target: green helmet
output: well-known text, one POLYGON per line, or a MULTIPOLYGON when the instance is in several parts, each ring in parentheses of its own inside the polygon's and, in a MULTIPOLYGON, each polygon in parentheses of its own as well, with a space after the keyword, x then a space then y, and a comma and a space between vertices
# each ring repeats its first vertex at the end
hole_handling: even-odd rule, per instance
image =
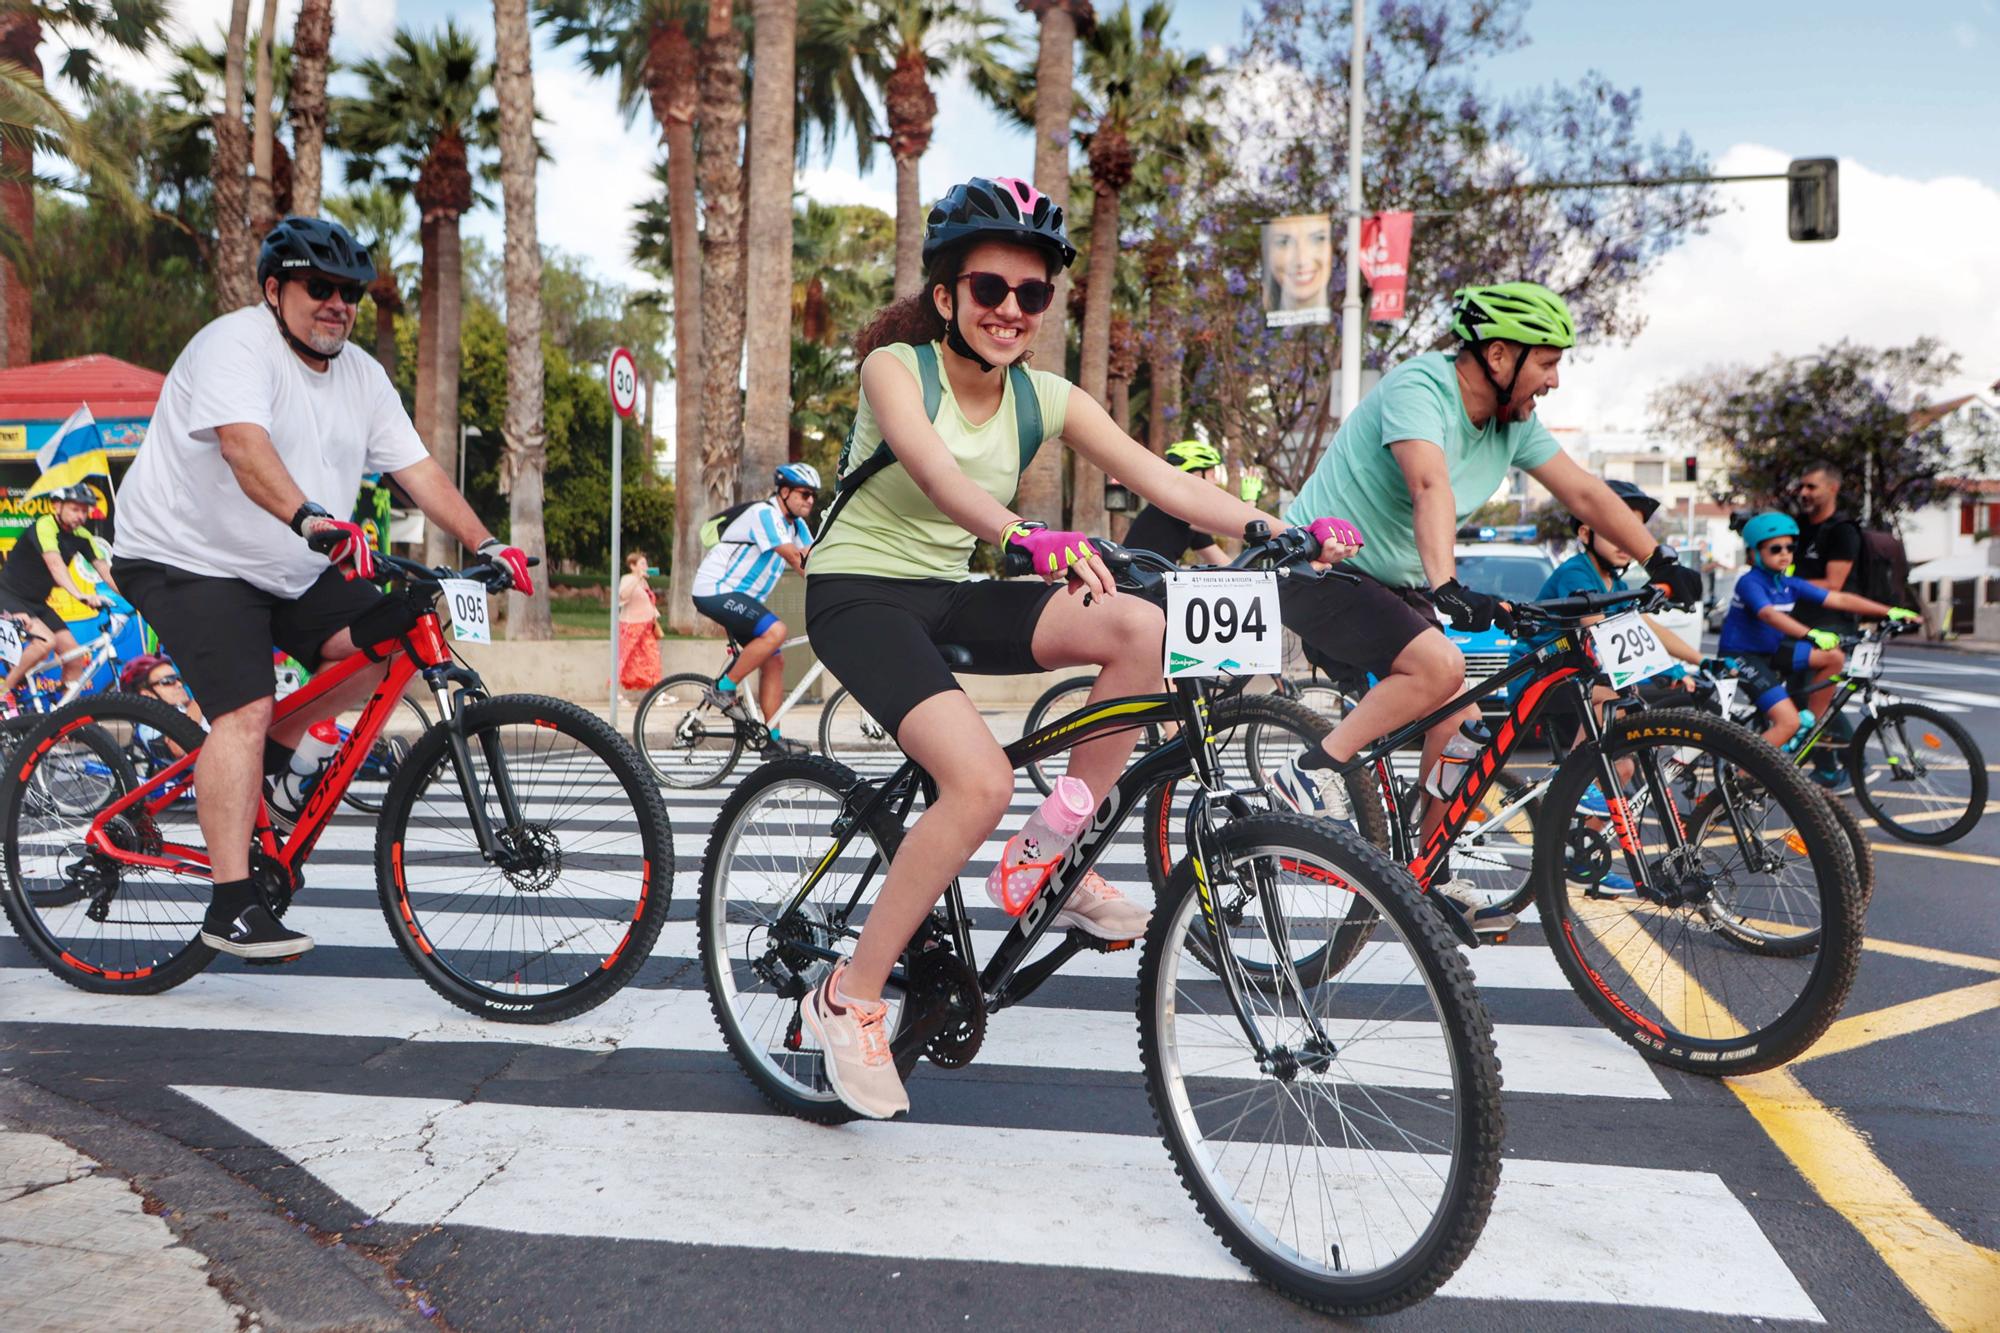
POLYGON ((1221 454, 1212 446, 1198 439, 1189 439, 1168 446, 1164 452, 1165 459, 1184 472, 1220 467, 1223 462, 1221 454))
POLYGON ((1477 343, 1499 338, 1525 345, 1569 348, 1575 345, 1574 321, 1564 300, 1540 283, 1522 282, 1467 287, 1455 292, 1451 331, 1466 341, 1477 343))

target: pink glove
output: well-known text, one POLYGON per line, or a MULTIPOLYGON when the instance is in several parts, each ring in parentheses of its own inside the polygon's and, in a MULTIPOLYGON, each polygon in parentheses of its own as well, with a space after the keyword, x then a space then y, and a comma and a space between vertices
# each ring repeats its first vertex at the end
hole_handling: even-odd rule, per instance
POLYGON ((1364 536, 1356 525, 1344 518, 1323 517, 1314 520, 1307 528, 1322 545, 1330 541, 1346 546, 1358 548, 1364 545, 1364 536))
POLYGON ((319 525, 305 537, 310 548, 325 554, 333 565, 352 565, 354 577, 371 581, 375 576, 372 550, 361 527, 351 522, 316 516, 305 521, 319 525))
POLYGON ((1020 525, 1010 525, 1004 539, 1009 545, 1026 553, 1033 573, 1049 579, 1064 574, 1071 568, 1088 560, 1094 552, 1085 534, 1072 531, 1060 531, 1037 527, 1031 528, 1020 525))

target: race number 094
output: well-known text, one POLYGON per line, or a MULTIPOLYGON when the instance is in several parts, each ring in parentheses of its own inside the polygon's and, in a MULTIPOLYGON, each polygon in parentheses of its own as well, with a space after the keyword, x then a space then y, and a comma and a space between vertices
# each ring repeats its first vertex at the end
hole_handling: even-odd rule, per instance
POLYGON ((1198 644, 1208 642, 1212 634, 1215 642, 1225 644, 1233 642, 1241 632, 1261 640, 1267 630, 1262 603, 1254 599, 1250 601, 1247 612, 1240 611, 1235 600, 1225 596, 1211 600, 1198 598, 1187 601, 1185 616, 1185 638, 1189 643, 1198 644))

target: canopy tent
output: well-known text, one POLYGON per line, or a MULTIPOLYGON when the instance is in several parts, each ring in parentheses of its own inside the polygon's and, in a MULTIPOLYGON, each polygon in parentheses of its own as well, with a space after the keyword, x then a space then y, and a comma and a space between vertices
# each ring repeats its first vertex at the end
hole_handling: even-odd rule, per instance
POLYGON ((130 459, 141 444, 166 376, 108 355, 88 356, 0 370, 0 463, 33 462, 35 453, 80 404, 90 407, 111 458, 130 459))
POLYGON ((1982 558, 1970 554, 1933 559, 1909 570, 1909 580, 1913 585, 1934 582, 1953 582, 2000 577, 2000 569, 1990 565, 1982 558))

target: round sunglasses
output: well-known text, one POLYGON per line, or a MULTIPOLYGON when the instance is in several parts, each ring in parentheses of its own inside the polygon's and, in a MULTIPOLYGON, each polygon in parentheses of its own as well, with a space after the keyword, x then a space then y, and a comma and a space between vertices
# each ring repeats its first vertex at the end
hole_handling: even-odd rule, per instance
POLYGON ((989 272, 971 271, 960 275, 969 285, 971 295, 978 304, 989 309, 999 309, 1010 293, 1014 295, 1022 314, 1035 315, 1044 312, 1052 302, 1055 290, 1054 284, 1045 280, 1030 279, 1010 285, 1002 275, 989 272))
POLYGON ((1766 542, 1762 548, 1765 552, 1783 554, 1790 553, 1795 550, 1795 544, 1790 542, 1781 543, 1773 542, 1766 542))

